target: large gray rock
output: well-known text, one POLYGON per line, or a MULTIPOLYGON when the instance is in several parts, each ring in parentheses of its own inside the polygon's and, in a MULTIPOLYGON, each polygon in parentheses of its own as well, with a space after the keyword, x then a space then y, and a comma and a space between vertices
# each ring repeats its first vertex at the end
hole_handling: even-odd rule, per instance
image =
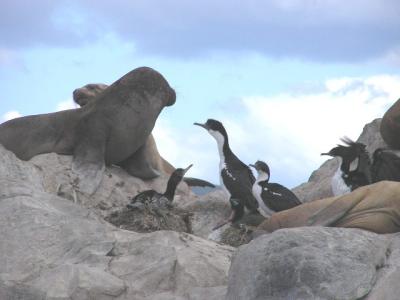
POLYGON ((387 235, 391 240, 390 246, 387 250, 387 255, 388 257, 384 268, 380 270, 377 274, 378 275, 376 283, 373 289, 365 299, 368 300, 382 299, 387 300, 398 300, 399 298, 400 291, 398 283, 400 279, 400 234, 395 234, 393 235, 387 235))
MULTIPOLYGON (((333 196, 331 188, 331 180, 338 167, 340 162, 338 158, 334 158, 328 160, 322 164, 320 168, 314 171, 311 175, 308 182, 302 184, 294 188, 293 191, 299 198, 302 202, 306 202, 320 199, 333 196)), ((365 125, 362 132, 357 141, 363 143, 367 146, 367 150, 371 155, 378 148, 388 148, 387 144, 384 141, 380 133, 380 129, 381 119, 376 119, 365 125)))
MULTIPOLYGON (((79 198, 77 203, 56 195, 57 180, 68 183, 68 167, 71 158, 49 154, 32 162, 22 162, 0 145, 0 254, 0 299, 27 299, 31 300, 44 299, 198 299, 203 292, 208 291, 211 299, 216 299, 225 293, 227 275, 233 248, 221 245, 187 234, 170 231, 162 231, 146 234, 142 234, 121 230, 105 222, 98 214, 93 203, 79 203, 85 198, 79 198), (50 165, 57 159, 65 163, 56 163, 53 172, 49 172, 50 165), (38 163, 43 158, 47 165, 38 163)), ((119 182, 118 170, 108 169, 110 176, 106 176, 104 184, 112 186, 111 178, 119 182)))
MULTIPOLYGON (((389 256, 390 238, 361 230, 353 229, 310 227, 300 228, 279 230, 271 234, 262 236, 244 246, 240 247, 233 260, 229 273, 228 293, 226 299, 245 300, 275 299, 360 299, 369 293, 373 288, 382 269, 387 262, 387 254, 389 256)), ((397 262, 395 273, 399 276, 399 270, 397 262)), ((399 288, 392 286, 392 290, 397 290, 397 296, 399 288)), ((391 277, 393 281, 399 277, 391 277)), ((370 298, 374 299, 388 299, 386 298, 370 298)))
POLYGON ((203 196, 197 196, 191 200, 181 204, 181 208, 182 207, 189 211, 193 213, 192 222, 192 230, 195 235, 205 238, 209 237, 210 233, 212 233, 212 228, 216 226, 220 221, 229 217, 231 209, 228 196, 224 190, 220 189, 216 190, 203 196))

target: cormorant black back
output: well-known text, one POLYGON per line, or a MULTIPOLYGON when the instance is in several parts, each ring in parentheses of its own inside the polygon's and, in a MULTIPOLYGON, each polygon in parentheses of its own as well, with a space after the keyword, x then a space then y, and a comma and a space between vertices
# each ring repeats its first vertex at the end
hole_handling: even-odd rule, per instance
POLYGON ((241 161, 231 150, 229 144, 228 135, 222 123, 219 121, 212 119, 208 119, 206 123, 194 123, 194 125, 200 126, 207 130, 210 135, 213 136, 217 143, 220 159, 220 163, 219 167, 221 184, 229 194, 232 211, 231 215, 224 223, 234 222, 242 216, 245 208, 252 212, 257 212, 258 204, 251 191, 255 178, 248 166, 241 161), (231 204, 235 202, 235 206, 231 204))
POLYGON ((265 162, 261 161, 257 161, 254 165, 249 165, 257 170, 258 176, 252 188, 253 195, 257 199, 259 206, 262 210, 261 212, 264 216, 269 217, 274 213, 279 211, 286 210, 301 204, 300 200, 297 197, 293 192, 282 185, 277 183, 269 183, 270 175, 270 168, 265 162))
POLYGON ((127 206, 129 208, 136 208, 143 204, 148 204, 152 203, 158 206, 170 206, 174 198, 175 193, 177 186, 182 180, 187 171, 194 165, 190 164, 186 169, 178 168, 171 174, 169 179, 167 183, 167 187, 164 193, 160 193, 154 190, 147 190, 140 193, 135 196, 127 206))

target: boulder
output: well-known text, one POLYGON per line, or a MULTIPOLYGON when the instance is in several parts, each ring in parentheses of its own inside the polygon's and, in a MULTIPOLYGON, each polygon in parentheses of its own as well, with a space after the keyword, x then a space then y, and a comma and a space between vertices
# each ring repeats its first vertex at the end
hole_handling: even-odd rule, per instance
POLYGON ((123 196, 115 196, 125 189, 140 188, 141 180, 134 179, 122 184, 129 176, 120 168, 107 169, 107 174, 102 183, 103 192, 108 193, 100 200, 95 200, 100 194, 94 195, 92 199, 82 198, 78 192, 76 203, 66 197, 57 196, 57 187, 61 181, 61 192, 69 183, 69 169, 71 157, 47 154, 27 162, 20 160, 0 145, 0 253, 0 299, 101 299, 200 299, 201 292, 207 292, 211 299, 217 299, 224 294, 227 281, 227 275, 233 248, 214 243, 189 234, 170 231, 161 231, 145 234, 137 233, 119 229, 103 220, 100 207, 95 206, 103 201, 111 200, 111 206, 126 202, 123 196))
MULTIPOLYGON (((279 230, 271 234, 262 236, 239 248, 233 259, 229 274, 227 300, 233 299, 237 300, 286 299, 360 299, 369 294, 377 282, 377 278, 381 277, 390 255, 390 238, 365 231, 353 229, 311 227, 301 227, 303 228, 285 229, 279 230)), ((399 270, 396 263, 396 272, 398 277, 399 270)), ((392 299, 379 297, 374 299, 392 299)), ((383 286, 380 290, 383 296, 383 286)), ((399 289, 393 287, 391 291, 399 289)), ((378 279, 378 283, 383 281, 378 279)))

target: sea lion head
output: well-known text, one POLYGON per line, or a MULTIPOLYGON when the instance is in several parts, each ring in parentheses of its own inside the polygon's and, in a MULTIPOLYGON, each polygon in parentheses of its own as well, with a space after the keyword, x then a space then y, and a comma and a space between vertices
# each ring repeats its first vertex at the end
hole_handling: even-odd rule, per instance
POLYGON ((103 84, 96 84, 92 83, 84 86, 80 88, 75 89, 73 92, 73 99, 75 103, 82 107, 89 103, 89 102, 95 98, 105 90, 108 86, 109 85, 103 84))
POLYGON ((148 67, 140 67, 135 69, 120 79, 123 81, 126 77, 131 82, 127 83, 134 89, 138 92, 143 94, 143 96, 149 96, 153 99, 160 100, 163 106, 170 106, 174 104, 176 100, 176 94, 173 88, 172 89, 167 81, 160 73, 153 69, 148 67))

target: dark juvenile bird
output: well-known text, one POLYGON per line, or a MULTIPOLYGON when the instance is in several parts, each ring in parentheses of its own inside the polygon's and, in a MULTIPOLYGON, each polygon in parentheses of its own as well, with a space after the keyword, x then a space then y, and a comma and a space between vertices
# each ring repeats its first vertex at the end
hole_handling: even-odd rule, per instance
POLYGON ((194 124, 202 127, 207 130, 209 134, 213 136, 217 143, 220 157, 220 163, 219 167, 221 184, 230 195, 230 203, 232 208, 232 212, 229 218, 219 223, 214 229, 216 229, 224 225, 229 222, 234 222, 242 218, 246 209, 253 213, 258 212, 258 204, 252 193, 252 187, 255 179, 249 167, 240 160, 232 151, 229 146, 228 135, 222 123, 216 120, 208 119, 205 124, 195 123, 194 124))
POLYGON ((371 161, 365 145, 361 143, 352 141, 350 138, 345 137, 340 140, 346 145, 338 145, 330 150, 328 153, 323 153, 320 155, 328 155, 334 157, 338 157, 341 159, 341 163, 331 181, 332 191, 335 196, 345 194, 350 192, 361 186, 363 186, 372 183, 371 166, 371 161))
POLYGON ((171 175, 168 181, 166 190, 164 193, 160 193, 154 190, 147 190, 140 193, 135 196, 127 206, 129 208, 135 209, 140 207, 146 204, 146 205, 150 204, 160 208, 166 208, 171 207, 174 197, 177 186, 182 180, 186 172, 194 165, 190 164, 187 168, 183 169, 178 167, 171 175))
POLYGON ((252 191, 254 196, 257 200, 262 214, 266 217, 270 217, 273 213, 292 208, 298 205, 302 204, 295 194, 292 191, 278 183, 269 183, 270 175, 270 171, 269 167, 265 162, 261 161, 257 161, 254 165, 249 165, 257 170, 258 176, 253 186, 252 191))
POLYGON ((371 168, 372 182, 378 182, 384 180, 396 181, 400 181, 400 158, 397 151, 386 149, 379 148, 374 151, 373 156, 373 162, 371 168))

